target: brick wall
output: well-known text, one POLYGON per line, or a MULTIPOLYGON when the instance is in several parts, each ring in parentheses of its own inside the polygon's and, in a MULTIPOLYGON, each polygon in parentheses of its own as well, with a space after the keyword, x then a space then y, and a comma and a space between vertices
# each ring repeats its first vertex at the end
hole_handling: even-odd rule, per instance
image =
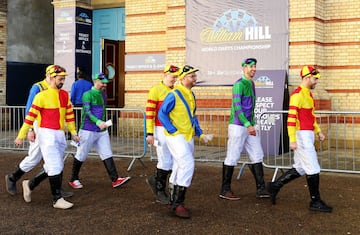
POLYGON ((359 40, 360 36, 360 20, 357 9, 360 7, 360 2, 353 0, 336 0, 332 1, 318 0, 311 0, 299 1, 290 0, 290 56, 290 85, 296 85, 299 81, 298 73, 302 65, 309 64, 317 66, 322 73, 322 77, 314 93, 317 99, 327 99, 331 101, 331 109, 343 111, 346 110, 359 110, 360 106, 359 102, 353 103, 359 96, 358 82, 360 79, 360 53, 359 48, 360 44, 359 40))
MULTIPOLYGON (((289 0, 289 92, 301 83, 299 73, 303 65, 314 65, 321 71, 322 77, 317 87, 313 92, 316 100, 315 105, 317 110, 360 110, 359 96, 360 92, 358 86, 360 78, 360 19, 358 12, 360 1, 356 0, 289 0)), ((185 36, 185 0, 161 0, 155 1, 144 0, 126 1, 126 54, 149 53, 166 53, 166 63, 181 65, 186 63, 185 53, 186 49, 185 36)), ((153 72, 127 72, 126 77, 126 107, 133 107, 144 108, 148 91, 151 87, 159 82, 162 76, 161 70, 153 72)), ((194 87, 194 91, 196 95, 198 107, 229 108, 231 103, 231 87, 194 87)))
MULTIPOLYGON (((318 109, 328 109, 330 105, 331 110, 360 110, 360 102, 356 102, 359 95, 358 83, 360 74, 360 30, 360 19, 358 12, 360 1, 354 0, 289 0, 289 31, 289 79, 290 91, 300 83, 299 76, 299 70, 304 64, 316 65, 322 73, 322 78, 314 92, 315 97, 320 100, 318 109)), ((185 0, 136 0, 131 1, 120 1, 122 6, 125 2, 126 12, 126 54, 165 53, 167 63, 182 65, 186 63, 185 52, 186 48, 185 37, 185 0)), ((160 70, 153 72, 127 72, 126 77, 126 94, 125 99, 126 107, 135 107, 144 108, 148 90, 161 80, 162 74, 160 70)), ((6 52, 6 1, 0 0, 0 104, 5 104, 6 52)), ((194 90, 199 100, 209 100, 209 102, 198 102, 207 107, 209 103, 224 105, 224 102, 216 102, 216 100, 225 100, 231 98, 231 87, 195 87, 194 90)), ((105 4, 112 5, 111 1, 107 0, 105 4)), ((54 2, 60 3, 62 0, 55 0, 54 2)))
MULTIPOLYGON (((358 96, 358 82, 360 74, 359 30, 360 20, 357 10, 360 6, 360 2, 355 0, 335 0, 331 1, 319 0, 289 0, 290 29, 289 41, 289 79, 290 91, 300 83, 299 72, 304 64, 315 65, 322 72, 322 77, 314 92, 319 109, 346 110, 360 109, 360 101, 355 106, 345 99, 356 100, 358 96)), ((147 53, 166 53, 166 63, 181 65, 185 64, 185 0, 162 0, 156 1, 139 0, 126 2, 126 54, 147 53)), ((156 72, 132 72, 126 74, 126 106, 144 108, 147 92, 152 86, 161 80, 161 71, 156 72)), ((219 107, 223 106, 223 102, 217 102, 216 99, 231 99, 231 87, 196 87, 194 90, 198 99, 210 101, 198 103, 207 107, 209 103, 215 104, 219 103, 219 107)))
POLYGON ((0 0, 0 12, 7 12, 7 0, 0 0))
MULTIPOLYGON (((185 34, 185 0, 155 1, 140 0, 135 2, 126 2, 126 54, 149 53, 165 53, 166 57, 166 63, 181 66, 185 64, 186 49, 185 34)), ((126 75, 126 99, 125 103, 127 107, 134 107, 144 108, 148 91, 151 87, 161 81, 162 77, 162 71, 154 72, 128 72, 126 75)), ((199 101, 198 103, 199 107, 209 107, 209 100, 213 100, 212 104, 219 104, 215 107, 224 107, 222 100, 231 97, 231 87, 200 87, 196 87, 194 90, 199 101)), ((225 103, 229 103, 229 99, 225 103)))

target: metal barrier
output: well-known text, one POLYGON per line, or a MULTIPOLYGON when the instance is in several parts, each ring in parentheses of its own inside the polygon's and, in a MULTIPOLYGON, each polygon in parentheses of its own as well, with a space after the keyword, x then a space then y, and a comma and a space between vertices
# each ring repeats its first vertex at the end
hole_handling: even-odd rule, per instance
MULTIPOLYGON (((348 173, 360 173, 360 112, 317 111, 316 114, 318 122, 326 138, 323 142, 316 141, 315 144, 318 154, 319 163, 322 171, 348 173)), ((268 111, 260 114, 257 128, 259 131, 264 150, 264 167, 275 169, 273 179, 279 170, 291 168, 293 161, 293 152, 289 150, 289 143, 286 126, 287 118, 287 111, 268 111), (275 138, 277 146, 271 146, 275 138), (276 125, 280 125, 279 128, 272 128, 276 125), (272 147, 272 152, 268 149, 272 147)), ((230 113, 230 109, 205 109, 199 108, 197 111, 197 116, 204 133, 211 133, 215 134, 213 139, 208 145, 202 145, 199 140, 195 138, 196 145, 194 155, 196 161, 205 162, 223 162, 226 156, 228 124, 230 113)), ((239 162, 241 165, 238 178, 242 175, 245 167, 249 162, 247 154, 242 153, 239 162)), ((151 159, 156 159, 156 154, 152 148, 150 148, 151 159)))
MULTIPOLYGON (((322 131, 327 137, 323 142, 316 141, 315 145, 318 153, 318 157, 322 172, 360 173, 360 112, 317 111, 316 116, 322 131)), ((127 170, 130 170, 137 159, 144 165, 141 159, 147 152, 147 147, 145 133, 146 116, 144 111, 139 109, 129 109, 107 108, 107 119, 112 119, 113 123, 109 130, 114 157, 122 157, 133 158, 127 170)), ((289 143, 286 126, 287 116, 287 111, 267 111, 259 114, 258 128, 265 153, 264 160, 264 167, 275 169, 274 178, 279 170, 290 168, 293 163, 293 153, 289 149, 289 143)), ((206 145, 202 145, 196 137, 194 159, 199 162, 223 162, 226 156, 228 124, 231 109, 200 109, 196 113, 204 133, 214 133, 214 139, 206 145)), ((24 106, 0 106, 0 149, 15 150, 28 150, 27 140, 20 148, 15 146, 13 142, 24 119, 24 106)), ((249 161, 247 154, 242 153, 239 162, 241 166, 238 177, 240 177, 249 161)), ((76 147, 68 145, 66 152, 67 156, 76 153, 76 147)), ((151 160, 157 159, 152 147, 150 150, 150 156, 151 160)), ((81 108, 75 108, 76 117, 80 114, 81 108)), ((98 154, 92 150, 89 155, 98 154)))
MULTIPOLYGON (((214 134, 213 140, 206 145, 201 144, 199 138, 195 137, 195 146, 194 155, 195 161, 200 162, 217 162, 222 163, 226 156, 227 146, 227 142, 228 126, 230 114, 230 109, 226 108, 197 108, 196 115, 202 129, 205 134, 214 134)), ((247 164, 250 162, 246 153, 242 153, 239 160, 240 168, 239 173, 237 177, 239 179, 243 173, 247 164)), ((152 160, 157 160, 156 152, 152 146, 149 146, 150 152, 150 156, 152 160)))
MULTIPOLYGON (((108 128, 113 152, 113 157, 118 157, 133 158, 128 167, 128 171, 131 169, 135 161, 138 159, 143 166, 145 164, 140 159, 145 156, 147 151, 145 123, 146 119, 144 110, 135 109, 107 108, 106 118, 112 120, 113 125, 108 128)), ((24 141, 23 145, 19 147, 14 146, 14 141, 23 122, 25 115, 25 106, 0 106, 0 149, 13 150, 28 150, 29 145, 27 141, 24 141)), ((70 155, 75 155, 76 151, 76 147, 68 144, 64 158, 65 159, 70 155)), ((81 108, 74 107, 76 120, 80 120, 81 108)), ((98 155, 93 148, 89 154, 90 155, 98 155)))
MULTIPOLYGON (((317 121, 322 131, 327 138, 322 142, 316 139, 315 146, 318 154, 318 158, 321 169, 321 171, 328 172, 351 173, 360 173, 360 112, 336 111, 316 111, 317 121)), ((274 168, 275 172, 273 178, 274 179, 279 169, 291 168, 293 161, 293 152, 289 150, 289 143, 286 126, 287 117, 288 111, 267 111, 260 114, 260 120, 266 120, 263 122, 267 124, 277 122, 283 125, 277 129, 275 127, 273 132, 265 131, 260 128, 262 141, 268 148, 271 142, 278 144, 272 147, 273 151, 265 151, 264 162, 264 166, 270 168, 274 168), (273 141, 273 139, 280 139, 279 144, 273 141)))

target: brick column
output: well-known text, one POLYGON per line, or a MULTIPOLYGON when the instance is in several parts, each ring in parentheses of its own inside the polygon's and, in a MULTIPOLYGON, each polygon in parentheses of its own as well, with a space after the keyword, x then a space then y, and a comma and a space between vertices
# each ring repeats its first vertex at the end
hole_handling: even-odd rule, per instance
POLYGON ((325 24, 324 20, 325 16, 325 1, 313 0, 306 0, 302 1, 296 0, 290 1, 290 10, 289 14, 290 18, 290 38, 289 36, 290 44, 290 59, 289 82, 289 90, 290 92, 302 82, 299 74, 302 66, 307 65, 317 66, 324 78, 320 78, 319 83, 313 93, 317 103, 318 109, 329 109, 331 106, 331 101, 329 95, 324 88, 327 86, 326 72, 326 58, 324 44, 326 35, 325 30, 325 24), (322 104, 328 104, 323 106, 322 104))

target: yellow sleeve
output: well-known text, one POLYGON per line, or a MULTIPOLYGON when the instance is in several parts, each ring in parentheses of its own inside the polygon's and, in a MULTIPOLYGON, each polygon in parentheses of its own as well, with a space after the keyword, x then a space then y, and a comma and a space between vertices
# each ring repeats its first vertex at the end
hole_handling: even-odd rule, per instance
POLYGON ((155 88, 151 88, 149 92, 147 101, 146 106, 146 132, 149 133, 154 133, 155 120, 157 107, 158 101, 158 95, 155 88))
POLYGON ((19 131, 17 138, 24 139, 26 136, 29 129, 33 127, 33 122, 39 117, 40 120, 40 113, 39 111, 42 106, 41 99, 40 100, 41 93, 38 93, 34 98, 33 102, 24 120, 24 122, 20 130, 19 131))
POLYGON ((73 108, 69 98, 66 112, 66 119, 65 117, 67 127, 69 132, 73 135, 77 135, 77 133, 75 125, 75 117, 73 108))
POLYGON ((316 117, 315 119, 314 126, 314 133, 317 134, 321 132, 321 129, 316 121, 316 117))
POLYGON ((296 126, 298 125, 297 120, 298 111, 297 111, 299 107, 300 97, 298 94, 293 94, 290 98, 289 108, 288 115, 287 123, 288 135, 291 143, 292 142, 296 142, 296 132, 298 127, 296 126))
POLYGON ((27 135, 28 132, 30 128, 34 127, 33 126, 28 124, 24 122, 18 134, 17 138, 22 139, 24 139, 27 135))

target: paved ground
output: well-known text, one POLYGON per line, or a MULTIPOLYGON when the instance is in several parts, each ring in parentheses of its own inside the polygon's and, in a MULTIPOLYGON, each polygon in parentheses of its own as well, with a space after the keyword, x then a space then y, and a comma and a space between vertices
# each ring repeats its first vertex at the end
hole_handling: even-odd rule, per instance
MULTIPOLYGON (((154 172, 156 162, 149 161, 149 157, 143 158, 146 168, 136 161, 130 173, 126 171, 131 159, 117 159, 116 164, 121 175, 129 175, 133 178, 129 183, 118 189, 113 189, 101 161, 97 158, 90 158, 84 163, 80 176, 85 188, 78 190, 72 190, 67 186, 66 182, 70 174, 72 158, 66 159, 63 187, 75 193, 74 197, 68 200, 76 204, 71 210, 61 210, 52 208, 50 191, 48 180, 41 184, 33 193, 33 202, 25 203, 22 198, 21 180, 17 183, 19 193, 15 196, 10 196, 5 190, 4 175, 13 170, 26 152, 6 151, 0 151, 0 234, 180 234, 334 234, 360 234, 360 228, 358 220, 360 216, 360 179, 358 175, 327 173, 321 173, 321 191, 323 199, 335 208, 333 213, 316 213, 308 210, 309 197, 305 178, 300 178, 283 188, 278 197, 278 204, 273 206, 268 199, 256 199, 254 181, 250 171, 246 168, 240 180, 236 180, 237 171, 233 181, 233 190, 241 196, 241 200, 234 202, 218 199, 221 177, 221 163, 196 163, 196 169, 192 184, 188 190, 186 197, 186 206, 192 210, 192 218, 187 220, 176 218, 165 207, 155 203, 152 195, 145 181, 146 176, 154 172)), ((267 169, 265 172, 267 181, 271 179, 274 170, 267 169)), ((24 175, 23 179, 31 177, 35 172, 24 175)))

